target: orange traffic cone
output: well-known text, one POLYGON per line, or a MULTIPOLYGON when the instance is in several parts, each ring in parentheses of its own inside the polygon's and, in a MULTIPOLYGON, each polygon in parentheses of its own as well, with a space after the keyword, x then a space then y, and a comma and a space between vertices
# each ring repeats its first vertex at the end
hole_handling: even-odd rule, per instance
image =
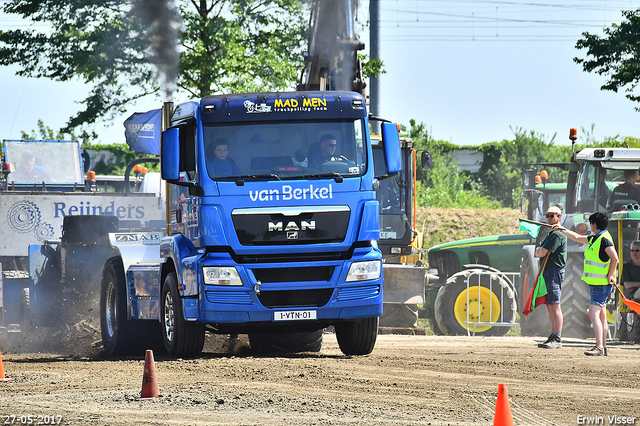
POLYGON ((145 359, 143 379, 142 385, 141 396, 136 400, 148 400, 153 399, 159 396, 159 389, 156 372, 153 354, 152 350, 147 350, 145 355, 145 359))
POLYGON ((5 375, 4 369, 1 356, 1 352, 0 354, 0 381, 11 381, 14 379, 10 378, 6 378, 5 375))
POLYGON ((499 384, 496 406, 493 426, 512 426, 514 425, 511 411, 507 389, 506 384, 499 384))

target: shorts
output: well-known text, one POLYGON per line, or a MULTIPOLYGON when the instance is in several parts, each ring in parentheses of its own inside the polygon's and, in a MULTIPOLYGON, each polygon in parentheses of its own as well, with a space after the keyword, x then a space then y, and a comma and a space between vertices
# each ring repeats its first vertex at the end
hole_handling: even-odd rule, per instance
POLYGON ((561 290, 562 282, 564 278, 564 268, 546 268, 543 273, 543 277, 545 281, 547 289, 546 303, 549 304, 556 303, 560 303, 561 295, 561 290))
POLYGON ((611 291, 612 287, 609 283, 606 285, 589 285, 590 299, 590 305, 597 305, 601 307, 605 307, 607 299, 611 291))

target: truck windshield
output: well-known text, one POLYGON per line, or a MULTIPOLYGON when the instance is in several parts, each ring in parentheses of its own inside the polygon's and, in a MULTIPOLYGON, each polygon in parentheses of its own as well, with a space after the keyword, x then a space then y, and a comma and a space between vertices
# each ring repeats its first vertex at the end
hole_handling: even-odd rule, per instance
POLYGON ((359 176, 365 173, 367 168, 366 147, 364 143, 364 121, 360 119, 348 121, 322 122, 281 122, 266 124, 248 124, 224 126, 205 126, 203 134, 207 172, 211 179, 223 179, 229 177, 254 177, 258 179, 284 179, 320 176, 336 173, 345 176, 359 176))
POLYGON ((599 163, 585 162, 582 166, 578 180, 578 187, 576 196, 578 212, 586 212, 599 210, 604 211, 611 207, 608 204, 611 192, 617 185, 624 183, 624 170, 607 169, 600 167, 599 163), (599 200, 596 206, 596 196, 599 200), (597 186, 594 183, 599 182, 597 186))
POLYGON ((18 183, 55 183, 68 184, 83 183, 83 176, 80 162, 78 142, 72 141, 54 141, 50 142, 22 141, 9 141, 5 140, 4 145, 6 157, 6 161, 14 165, 16 171, 9 174, 8 181, 18 183))

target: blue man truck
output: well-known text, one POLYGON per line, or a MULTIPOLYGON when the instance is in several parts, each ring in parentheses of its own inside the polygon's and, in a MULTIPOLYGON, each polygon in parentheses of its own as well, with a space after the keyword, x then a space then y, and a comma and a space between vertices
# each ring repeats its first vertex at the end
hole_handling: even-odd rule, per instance
POLYGON ((278 340, 286 350, 320 349, 315 343, 321 330, 333 324, 341 351, 350 355, 368 354, 374 349, 383 302, 382 254, 377 245, 380 232, 379 206, 375 196, 381 180, 401 172, 399 135, 395 123, 382 122, 386 174, 377 177, 374 172, 368 117, 363 95, 346 91, 297 92, 220 95, 163 107, 164 127, 161 146, 161 174, 167 185, 167 227, 153 232, 108 233, 115 254, 104 264, 101 294, 101 325, 104 348, 108 355, 127 353, 139 343, 161 338, 170 357, 196 357, 203 348, 205 333, 248 333, 252 347, 259 350, 278 340))

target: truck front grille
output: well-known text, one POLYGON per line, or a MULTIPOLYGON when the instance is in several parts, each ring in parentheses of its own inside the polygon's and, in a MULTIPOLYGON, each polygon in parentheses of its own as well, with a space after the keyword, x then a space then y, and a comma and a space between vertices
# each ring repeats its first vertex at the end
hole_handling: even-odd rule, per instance
POLYGON ((261 291, 258 297, 261 303, 267 308, 298 307, 321 307, 327 304, 333 293, 333 289, 312 289, 308 290, 295 290, 273 291, 261 291))
POLYGON ((325 281, 330 281, 335 267, 333 266, 320 266, 316 267, 296 268, 276 268, 254 269, 252 271, 257 279, 263 283, 296 282, 325 281))

